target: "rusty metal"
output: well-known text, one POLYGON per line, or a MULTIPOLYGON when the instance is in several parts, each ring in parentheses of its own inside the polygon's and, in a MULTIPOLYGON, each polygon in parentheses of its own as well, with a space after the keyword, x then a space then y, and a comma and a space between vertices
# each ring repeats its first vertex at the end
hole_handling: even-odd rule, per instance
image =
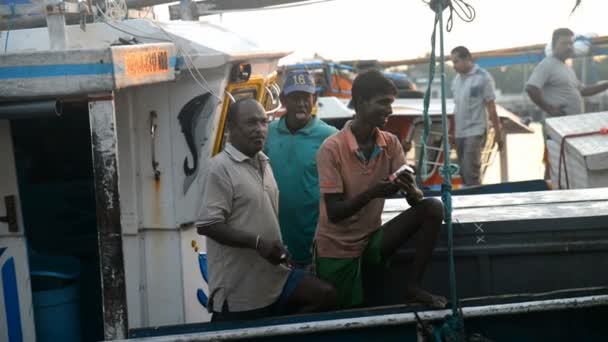
POLYGON ((8 232, 15 233, 19 232, 19 228, 17 218, 17 214, 15 200, 15 195, 9 195, 4 197, 4 201, 6 210, 6 216, 0 217, 0 222, 8 223, 8 232))
POLYGON ((102 283, 104 335, 106 340, 121 339, 127 336, 128 322, 124 263, 122 244, 118 179, 117 150, 117 143, 113 100, 92 100, 89 105, 95 191, 98 237, 102 283))
POLYGON ((150 128, 151 142, 152 164, 154 175, 155 181, 159 181, 161 173, 159 169, 158 170, 159 164, 156 159, 155 152, 156 148, 155 147, 156 133, 158 126, 156 122, 158 116, 155 111, 150 111, 150 128))

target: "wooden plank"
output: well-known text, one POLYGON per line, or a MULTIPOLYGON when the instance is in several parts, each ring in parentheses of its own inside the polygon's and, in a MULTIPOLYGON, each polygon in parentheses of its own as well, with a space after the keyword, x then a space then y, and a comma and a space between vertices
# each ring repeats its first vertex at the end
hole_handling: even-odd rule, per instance
POLYGON ((2 96, 17 98, 44 96, 55 96, 105 92, 131 86, 170 81, 175 80, 176 47, 171 43, 156 43, 133 46, 118 46, 109 48, 49 51, 0 55, 0 92, 2 96))
MULTIPOLYGON (((201 16, 225 12, 245 10, 252 10, 269 7, 284 5, 292 3, 305 2, 310 0, 219 0, 207 0, 203 1, 197 1, 188 6, 192 8, 190 15, 195 19, 201 16)), ((170 20, 192 20, 184 16, 180 4, 169 6, 170 20)), ((134 0, 138 2, 143 0, 134 0)))
MULTIPOLYGON (((560 219, 583 217, 604 217, 608 216, 608 201, 602 200, 600 201, 566 202, 558 203, 533 204, 502 206, 490 206, 483 208, 476 207, 462 208, 455 208, 453 211, 453 222, 467 223, 472 222, 487 222, 510 221, 516 222, 523 220, 560 219)), ((391 212, 384 212, 382 216, 382 221, 386 222, 399 214, 400 210, 391 212)))
MULTIPOLYGON (((487 208, 507 206, 514 206, 536 204, 542 204, 580 202, 608 201, 608 193, 607 189, 598 188, 594 189, 560 190, 517 193, 492 194, 452 196, 453 208, 457 209, 466 208, 487 208)), ((410 207, 404 199, 388 199, 385 203, 384 212, 402 211, 410 207)))
POLYGON ((28 97, 68 95, 108 91, 112 90, 114 86, 112 66, 112 58, 109 49, 77 49, 66 51, 52 51, 11 54, 0 55, 0 93, 5 97, 23 98, 28 97))
POLYGON ((90 120, 96 207, 99 252, 101 268, 103 308, 104 335, 107 340, 126 338, 128 330, 128 320, 124 262, 122 240, 119 189, 118 185, 117 144, 113 94, 102 98, 92 99, 89 103, 89 116, 90 120))
MULTIPOLYGON (((5 3, 0 4, 0 17, 13 18, 17 17, 26 16, 37 14, 45 14, 44 3, 25 3, 8 5, 9 1, 5 3)), ((1 19, 5 21, 5 18, 1 19)))

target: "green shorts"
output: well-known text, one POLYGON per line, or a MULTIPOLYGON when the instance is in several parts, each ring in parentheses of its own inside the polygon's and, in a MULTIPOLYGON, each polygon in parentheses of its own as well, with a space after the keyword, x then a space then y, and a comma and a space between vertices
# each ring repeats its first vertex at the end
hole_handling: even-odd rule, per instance
POLYGON ((315 261, 316 271, 316 275, 320 278, 332 284, 338 292, 339 298, 340 308, 349 308, 363 304, 364 297, 362 273, 362 263, 373 265, 379 265, 388 266, 382 255, 382 249, 383 229, 380 228, 370 236, 367 247, 361 256, 352 258, 329 258, 317 257, 315 261))

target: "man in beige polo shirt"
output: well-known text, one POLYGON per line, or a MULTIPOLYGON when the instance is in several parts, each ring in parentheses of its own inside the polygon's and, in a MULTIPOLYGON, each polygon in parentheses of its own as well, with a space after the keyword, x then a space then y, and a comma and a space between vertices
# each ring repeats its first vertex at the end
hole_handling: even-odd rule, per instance
POLYGON ((211 159, 203 196, 203 202, 199 220, 196 224, 198 233, 207 237, 210 297, 207 308, 214 313, 211 321, 251 319, 284 314, 331 310, 336 306, 335 290, 328 284, 304 271, 290 268, 289 253, 282 242, 278 220, 278 189, 266 156, 262 152, 268 129, 268 124, 264 108, 254 99, 239 100, 231 106, 228 115, 230 141, 222 152, 211 159))
POLYGON ((444 308, 447 302, 445 298, 431 294, 420 287, 423 274, 437 240, 443 218, 443 207, 441 201, 431 198, 423 199, 422 192, 416 187, 412 174, 404 173, 391 183, 388 177, 406 163, 404 152, 397 137, 382 130, 392 110, 391 106, 395 98, 396 89, 393 83, 377 71, 368 71, 357 76, 352 86, 352 102, 356 113, 353 120, 340 131, 326 140, 317 154, 321 198, 319 222, 315 238, 317 255, 315 263, 317 275, 332 284, 338 292, 341 308, 360 306, 364 300, 361 263, 385 264, 395 251, 415 234, 419 235, 414 262, 408 273, 407 287, 404 291, 404 301, 444 308), (406 198, 411 207, 382 226, 381 215, 386 197, 392 196, 400 190, 406 193, 406 198))

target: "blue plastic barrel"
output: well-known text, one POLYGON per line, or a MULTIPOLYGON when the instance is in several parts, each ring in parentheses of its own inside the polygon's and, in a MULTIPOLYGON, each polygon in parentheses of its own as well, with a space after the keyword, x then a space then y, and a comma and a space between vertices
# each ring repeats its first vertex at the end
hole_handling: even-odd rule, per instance
POLYGON ((80 265, 78 259, 61 256, 45 256, 38 254, 30 254, 30 259, 32 290, 32 295, 35 319, 36 335, 38 342, 54 341, 77 342, 81 340, 80 320, 80 294, 79 283, 80 265))

